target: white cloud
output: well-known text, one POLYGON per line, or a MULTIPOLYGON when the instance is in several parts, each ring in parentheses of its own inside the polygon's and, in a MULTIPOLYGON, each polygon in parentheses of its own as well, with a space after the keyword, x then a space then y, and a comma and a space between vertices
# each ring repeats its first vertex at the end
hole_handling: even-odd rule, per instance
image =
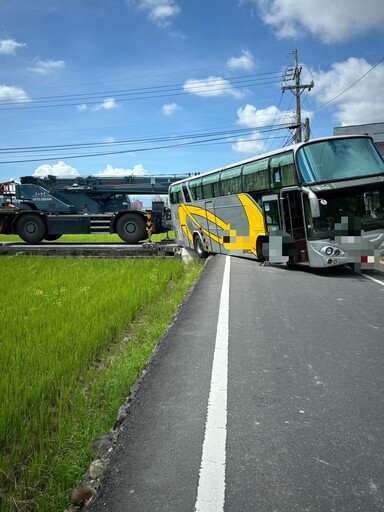
POLYGON ((135 6, 144 11, 148 11, 148 18, 156 23, 160 26, 165 27, 170 25, 170 20, 181 12, 181 10, 176 1, 177 0, 126 0, 127 6, 135 6))
POLYGON ((263 149, 266 142, 262 140, 262 136, 259 132, 255 131, 249 136, 237 139, 237 142, 232 145, 232 149, 236 152, 246 154, 259 154, 263 149))
POLYGON ((371 0, 367 3, 360 0, 321 0, 268 0, 250 0, 258 5, 263 22, 274 28, 279 38, 298 38, 304 36, 306 32, 320 37, 322 41, 328 43, 345 41, 357 35, 362 35, 373 29, 383 30, 384 20, 384 10, 382 0, 371 0))
MULTIPOLYGON (((296 115, 294 111, 281 111, 276 106, 272 106, 262 109, 258 109, 250 103, 245 106, 237 110, 237 124, 254 129, 251 135, 244 137, 239 137, 236 142, 232 146, 233 150, 240 153, 257 154, 263 150, 266 142, 261 139, 265 136, 256 129, 268 129, 273 126, 278 129, 282 125, 286 127, 295 124, 295 117, 296 115)), ((309 119, 313 118, 313 114, 305 109, 301 109, 302 119, 303 121, 307 116, 309 119)))
MULTIPOLYGON (((58 161, 56 164, 44 164, 37 167, 33 175, 34 176, 42 176, 42 177, 50 175, 63 177, 66 176, 81 176, 77 169, 62 161, 58 161)), ((114 167, 112 165, 108 164, 104 170, 93 174, 95 176, 115 176, 146 175, 148 174, 141 163, 136 165, 131 169, 114 167)))
POLYGON ((30 71, 39 75, 44 76, 48 75, 52 73, 65 67, 65 62, 62 60, 53 61, 55 60, 38 60, 35 66, 27 68, 29 72, 30 71))
POLYGON ((0 40, 0 54, 7 55, 11 55, 15 54, 15 53, 18 48, 24 47, 27 45, 23 43, 19 43, 12 39, 2 39, 4 40, 0 40))
POLYGON ((81 112, 86 111, 90 109, 94 111, 109 110, 119 108, 120 105, 112 98, 106 98, 100 103, 96 104, 91 107, 90 107, 86 104, 80 104, 76 106, 77 110, 81 112))
POLYGON ((384 63, 377 65, 373 70, 369 72, 373 65, 369 63, 364 59, 352 57, 345 61, 334 63, 331 70, 326 72, 313 72, 315 85, 313 92, 317 101, 321 105, 330 102, 328 107, 325 104, 323 108, 337 108, 333 117, 342 125, 371 123, 384 121, 384 104, 382 100, 382 92, 384 88, 384 63), (363 77, 366 72, 370 73, 363 77))
POLYGON ((30 101, 30 99, 26 93, 22 88, 12 86, 0 85, 0 100, 4 101, 8 101, 25 102, 30 101))
POLYGON ((180 106, 175 103, 170 103, 172 104, 164 104, 162 108, 162 111, 165 116, 169 116, 171 115, 178 110, 180 110, 180 106))
MULTIPOLYGON (((39 166, 34 172, 33 176, 42 176, 42 177, 50 175, 63 177, 66 176, 80 176, 78 170, 62 161, 55 164, 44 164, 39 166)), ((144 168, 142 164, 135 165, 132 169, 113 167, 112 165, 108 164, 104 170, 93 174, 95 176, 115 176, 146 175, 149 173, 144 168)))
MULTIPOLYGON (((116 99, 110 98, 105 98, 102 103, 92 106, 92 110, 96 111, 105 110, 109 110, 118 108, 119 106, 115 100, 116 99)), ((82 110, 86 110, 83 107, 82 110)))
POLYGON ((210 97, 225 96, 225 95, 234 97, 239 99, 245 96, 245 92, 233 88, 229 81, 224 79, 220 77, 211 76, 204 80, 192 79, 187 80, 184 85, 184 91, 201 96, 210 97))
POLYGON ((62 161, 57 162, 59 163, 53 164, 44 164, 37 167, 33 175, 34 176, 46 176, 50 175, 59 176, 79 176, 80 174, 76 169, 62 161))
POLYGON ((252 53, 248 50, 243 50, 241 56, 237 57, 231 57, 227 62, 227 66, 232 70, 243 69, 241 70, 249 71, 253 69, 254 67, 254 59, 252 53))
MULTIPOLYGON (((294 118, 294 113, 291 111, 281 111, 275 106, 271 106, 264 109, 259 109, 248 103, 246 106, 237 110, 238 119, 237 124, 253 128, 257 128, 269 126, 272 124, 276 125, 281 124, 291 123, 294 118)), ((302 115, 308 117, 308 113, 303 112, 302 115)))
POLYGON ((120 168, 114 167, 109 164, 104 170, 94 174, 96 176, 113 176, 146 175, 148 174, 144 168, 142 164, 138 164, 133 167, 133 169, 125 168, 120 168))

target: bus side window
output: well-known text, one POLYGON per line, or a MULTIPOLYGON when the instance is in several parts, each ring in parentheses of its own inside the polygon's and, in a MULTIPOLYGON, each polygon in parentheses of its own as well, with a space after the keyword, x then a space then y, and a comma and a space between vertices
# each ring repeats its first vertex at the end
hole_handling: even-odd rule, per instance
POLYGON ((277 187, 281 186, 282 179, 281 176, 281 168, 279 167, 272 169, 273 183, 275 187, 277 187))
POLYGON ((282 182, 283 186, 292 186, 297 184, 298 180, 295 165, 293 161, 292 162, 287 164, 282 167, 282 182))
POLYGON ((218 197, 221 196, 221 185, 219 179, 219 174, 217 174, 216 173, 215 178, 212 184, 213 191, 213 195, 214 197, 218 197))
POLYGON ((182 188, 184 196, 186 202, 190 203, 191 202, 191 198, 189 193, 188 188, 186 183, 183 183, 182 188))
POLYGON ((221 186, 221 191, 222 195, 228 195, 242 192, 241 191, 241 167, 235 167, 237 168, 227 169, 221 172, 220 176, 221 186))
POLYGON ((268 159, 265 159, 253 162, 252 162, 243 166, 243 176, 244 192, 255 192, 261 190, 266 190, 270 188, 269 179, 268 163, 268 159))
POLYGON ((201 177, 200 179, 193 180, 189 182, 189 187, 191 194, 193 200, 198 200, 202 199, 201 181, 201 177))
POLYGON ((216 193, 217 189, 217 185, 216 188, 216 192, 214 186, 218 183, 218 176, 217 174, 213 174, 207 176, 202 179, 202 186, 203 198, 205 199, 209 199, 218 195, 216 193))
POLYGON ((294 161, 293 151, 290 151, 271 158, 270 166, 272 171, 272 180, 274 188, 279 189, 286 186, 291 186, 298 183, 294 161))

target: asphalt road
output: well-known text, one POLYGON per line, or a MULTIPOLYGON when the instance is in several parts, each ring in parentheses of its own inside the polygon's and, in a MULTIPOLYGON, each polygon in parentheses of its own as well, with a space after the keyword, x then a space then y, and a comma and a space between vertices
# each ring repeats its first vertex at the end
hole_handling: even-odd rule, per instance
POLYGON ((384 510, 384 278, 374 275, 375 281, 346 269, 323 272, 292 270, 282 267, 262 266, 250 260, 217 256, 208 261, 202 277, 149 367, 125 424, 103 485, 89 510, 93 512, 294 512, 376 512, 384 510), (229 276, 229 288, 224 286, 229 276))

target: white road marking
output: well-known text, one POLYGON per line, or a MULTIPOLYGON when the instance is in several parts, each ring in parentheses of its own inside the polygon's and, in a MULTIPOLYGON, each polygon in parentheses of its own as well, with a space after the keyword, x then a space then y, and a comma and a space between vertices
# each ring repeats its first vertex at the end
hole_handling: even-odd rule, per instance
POLYGON ((384 286, 384 282, 370 276, 366 274, 361 274, 365 277, 383 286, 384 286))
POLYGON ((227 421, 227 394, 228 370, 229 309, 230 257, 226 256, 221 294, 212 371, 211 378, 210 392, 208 402, 207 415, 197 496, 195 507, 195 512, 223 512, 225 497, 225 475, 226 453, 227 421))

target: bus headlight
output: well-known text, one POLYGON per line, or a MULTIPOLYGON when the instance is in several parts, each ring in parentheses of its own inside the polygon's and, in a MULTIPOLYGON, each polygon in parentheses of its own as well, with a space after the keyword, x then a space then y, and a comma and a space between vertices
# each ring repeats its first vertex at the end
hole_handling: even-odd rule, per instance
POLYGON ((334 247, 329 245, 325 246, 323 246, 320 251, 321 254, 324 255, 329 258, 330 257, 344 257, 345 253, 342 248, 338 247, 334 247))

